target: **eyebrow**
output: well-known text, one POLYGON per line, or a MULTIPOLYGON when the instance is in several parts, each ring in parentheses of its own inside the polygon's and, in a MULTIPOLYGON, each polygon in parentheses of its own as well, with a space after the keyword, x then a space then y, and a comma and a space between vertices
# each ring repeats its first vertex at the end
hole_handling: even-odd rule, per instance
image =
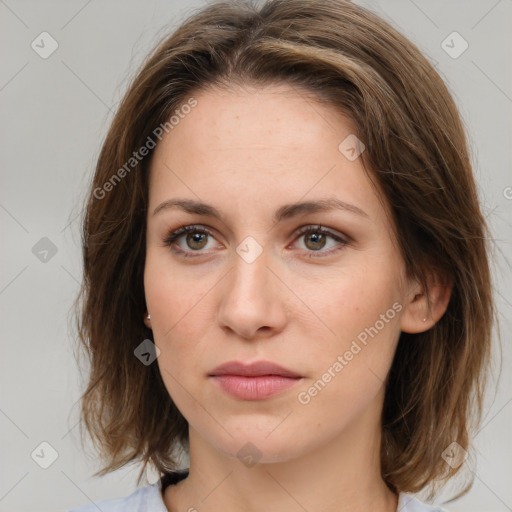
MULTIPOLYGON (((369 219, 369 215, 357 206, 348 203, 336 198, 328 198, 320 200, 287 204, 282 206, 276 210, 273 216, 273 222, 277 223, 287 219, 306 214, 336 210, 342 210, 369 219)), ((181 199, 177 198, 164 201, 154 209, 153 216, 162 211, 174 208, 178 208, 188 213, 213 217, 225 222, 224 216, 218 209, 205 203, 187 199, 181 199)))

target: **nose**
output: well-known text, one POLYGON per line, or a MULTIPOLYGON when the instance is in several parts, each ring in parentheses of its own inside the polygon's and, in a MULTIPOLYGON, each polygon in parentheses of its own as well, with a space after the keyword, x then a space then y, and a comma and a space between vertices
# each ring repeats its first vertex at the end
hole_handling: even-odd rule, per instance
POLYGON ((217 319, 221 328, 235 333, 240 337, 246 339, 263 338, 269 337, 283 330, 287 322, 286 305, 286 287, 280 280, 272 269, 269 255, 264 249, 260 256, 250 263, 234 253, 234 264, 225 278, 225 286, 220 290, 221 296, 218 312, 217 319))

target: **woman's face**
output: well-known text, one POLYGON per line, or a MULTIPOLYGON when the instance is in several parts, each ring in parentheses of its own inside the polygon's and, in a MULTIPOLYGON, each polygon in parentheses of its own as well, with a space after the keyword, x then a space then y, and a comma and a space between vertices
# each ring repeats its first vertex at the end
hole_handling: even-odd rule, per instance
POLYGON ((352 124, 331 107, 316 102, 286 85, 233 91, 208 90, 194 96, 197 106, 187 110, 155 149, 151 166, 144 286, 150 326, 160 352, 157 361, 166 389, 196 435, 224 454, 234 457, 248 450, 263 462, 285 461, 342 438, 349 429, 378 426, 386 378, 396 348, 406 304, 413 299, 412 285, 406 280, 403 260, 393 239, 392 228, 386 212, 364 172, 354 144, 352 124), (214 376, 216 366, 235 361, 245 364, 261 361, 275 362, 301 378, 264 377, 214 376), (184 226, 193 228, 168 243, 169 235, 184 226), (190 206, 159 207, 164 201, 179 201, 190 206))

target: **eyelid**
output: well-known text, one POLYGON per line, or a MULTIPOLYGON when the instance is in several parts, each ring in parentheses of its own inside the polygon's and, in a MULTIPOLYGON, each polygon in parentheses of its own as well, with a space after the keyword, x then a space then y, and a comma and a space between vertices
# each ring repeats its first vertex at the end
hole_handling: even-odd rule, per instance
POLYGON ((351 239, 348 235, 343 234, 337 231, 320 224, 308 224, 301 227, 294 231, 296 237, 300 237, 302 235, 306 233, 313 232, 319 232, 327 235, 335 239, 338 239, 346 243, 350 243, 351 239))

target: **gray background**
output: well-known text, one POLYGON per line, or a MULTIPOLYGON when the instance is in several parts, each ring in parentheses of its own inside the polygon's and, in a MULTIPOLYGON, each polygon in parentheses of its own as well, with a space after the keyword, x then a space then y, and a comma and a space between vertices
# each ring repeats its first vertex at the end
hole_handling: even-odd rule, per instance
MULTIPOLYGON (((0 360, 0 511, 62 511, 89 501, 124 496, 133 492, 139 467, 125 468, 103 478, 90 478, 98 466, 81 451, 78 439, 78 406, 80 379, 72 352, 73 336, 67 315, 81 281, 81 259, 78 234, 80 206, 104 135, 129 78, 151 47, 205 1, 70 1, 0 0, 0 47, 1 171, 0 214, 2 239, 0 289, 2 356, 0 360), (30 455, 45 440, 58 452, 58 457, 48 469, 42 469, 30 455), (45 60, 30 45, 45 30, 58 42, 58 49, 45 60), (46 236, 58 251, 41 262, 36 250, 46 236)), ((503 372, 499 380, 497 366, 491 384, 483 426, 475 440, 478 455, 476 464, 467 469, 476 474, 474 487, 467 496, 446 506, 450 511, 493 512, 512 510, 512 409, 510 316, 512 298, 511 253, 512 181, 510 144, 512 103, 511 54, 512 0, 433 1, 419 0, 358 1, 373 9, 413 40, 432 60, 452 91, 467 125, 482 202, 496 241, 495 276, 503 347, 503 372), (470 45, 457 59, 447 54, 440 44, 456 30, 470 45)))

